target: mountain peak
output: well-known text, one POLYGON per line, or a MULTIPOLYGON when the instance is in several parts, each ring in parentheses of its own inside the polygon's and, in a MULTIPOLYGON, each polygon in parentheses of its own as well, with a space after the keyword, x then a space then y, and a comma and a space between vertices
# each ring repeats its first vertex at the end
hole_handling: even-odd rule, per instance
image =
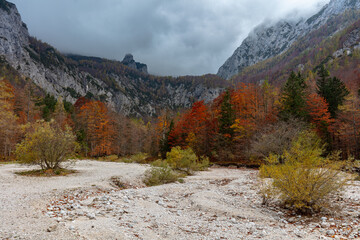
POLYGON ((142 63, 138 62, 135 61, 133 55, 129 53, 127 54, 126 54, 122 62, 121 63, 129 67, 144 73, 148 73, 147 69, 147 65, 142 63))
POLYGON ((301 37, 321 27, 332 17, 340 14, 348 10, 360 9, 360 0, 331 0, 328 4, 323 7, 320 11, 308 19, 295 23, 289 20, 282 20, 270 26, 264 23, 255 28, 236 50, 233 54, 220 68, 217 75, 225 79, 229 79, 233 76, 241 72, 244 68, 278 55, 289 49, 293 43, 301 37))
POLYGON ((126 54, 122 62, 124 64, 129 64, 136 61, 133 60, 135 59, 134 58, 132 54, 128 53, 129 54, 126 54))

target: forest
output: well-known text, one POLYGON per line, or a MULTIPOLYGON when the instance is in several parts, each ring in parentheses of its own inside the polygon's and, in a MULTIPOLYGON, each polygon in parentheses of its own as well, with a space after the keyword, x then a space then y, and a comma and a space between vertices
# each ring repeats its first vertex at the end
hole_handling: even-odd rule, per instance
POLYGON ((207 157, 213 162, 224 164, 233 163, 250 166, 259 166, 270 153, 276 153, 278 148, 289 145, 300 129, 308 128, 315 132, 326 145, 327 153, 338 151, 343 159, 359 157, 359 139, 360 109, 358 88, 349 88, 338 78, 331 75, 323 65, 318 71, 316 77, 306 77, 300 73, 291 72, 285 84, 281 89, 271 85, 267 80, 261 84, 241 83, 234 87, 229 88, 210 104, 206 104, 202 101, 194 103, 191 109, 174 112, 166 109, 157 117, 145 122, 141 119, 130 118, 114 112, 103 102, 81 97, 73 104, 54 97, 48 94, 41 97, 35 97, 36 88, 29 82, 20 88, 12 86, 5 76, 1 81, 0 90, 1 109, 0 126, 1 130, 0 155, 2 160, 14 160, 16 147, 29 133, 35 131, 36 122, 50 122, 52 127, 64 130, 69 127, 76 138, 78 157, 101 157, 109 155, 127 156, 142 152, 148 154, 150 161, 166 157, 173 147, 192 148, 198 158, 207 157), (294 136, 286 136, 281 132, 284 128, 294 136), (277 139, 277 142, 270 143, 268 139, 277 139))

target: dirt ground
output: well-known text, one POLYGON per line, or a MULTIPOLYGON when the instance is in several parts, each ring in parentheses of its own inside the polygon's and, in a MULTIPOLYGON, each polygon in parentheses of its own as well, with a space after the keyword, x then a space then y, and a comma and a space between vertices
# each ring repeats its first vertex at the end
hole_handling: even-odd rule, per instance
POLYGON ((351 182, 342 196, 333 200, 337 208, 325 214, 311 217, 297 216, 276 207, 263 206, 259 193, 257 170, 220 168, 212 168, 208 171, 198 173, 185 179, 185 183, 178 183, 146 188, 142 183, 143 172, 149 167, 144 165, 80 160, 71 167, 79 172, 66 176, 46 178, 20 176, 13 173, 29 169, 30 167, 16 164, 0 165, 0 239, 150 239, 295 239, 360 239, 360 221, 359 214, 360 186, 359 182, 351 182), (128 189, 119 189, 114 183, 122 182, 128 189))

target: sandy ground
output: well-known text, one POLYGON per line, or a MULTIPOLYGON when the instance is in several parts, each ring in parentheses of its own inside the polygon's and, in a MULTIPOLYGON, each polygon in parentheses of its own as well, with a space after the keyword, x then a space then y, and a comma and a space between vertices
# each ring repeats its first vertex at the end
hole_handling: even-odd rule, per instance
POLYGON ((327 214, 311 217, 292 216, 289 212, 273 207, 264 207, 258 194, 257 171, 244 169, 212 168, 208 171, 198 173, 185 179, 185 183, 177 183, 147 188, 143 186, 141 179, 147 167, 143 165, 90 161, 79 161, 73 166, 79 173, 63 177, 41 178, 18 176, 14 172, 30 169, 26 166, 16 165, 0 165, 0 239, 168 239, 335 239, 360 239, 360 221, 359 214, 360 186, 359 182, 352 182, 347 188, 342 198, 333 199, 339 208, 327 214), (112 177, 120 179, 129 189, 121 190, 113 184, 112 177))

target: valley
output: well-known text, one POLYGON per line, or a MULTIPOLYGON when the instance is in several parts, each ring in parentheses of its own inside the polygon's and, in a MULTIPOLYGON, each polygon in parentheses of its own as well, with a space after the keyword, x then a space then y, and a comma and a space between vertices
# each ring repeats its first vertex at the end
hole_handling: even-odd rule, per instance
POLYGON ((360 186, 359 182, 353 182, 349 184, 341 201, 335 200, 338 207, 312 217, 294 215, 275 206, 263 207, 261 198, 258 194, 258 174, 256 170, 214 167, 187 178, 184 183, 176 183, 146 188, 140 180, 147 166, 142 165, 81 160, 76 162, 71 168, 76 169, 78 173, 64 177, 42 178, 18 176, 13 173, 29 168, 21 165, 0 165, 0 190, 2 194, 0 198, 0 239, 150 239, 281 239, 332 239, 333 234, 342 239, 356 239, 360 234, 358 230, 360 223, 357 214, 359 210, 360 186), (112 177, 117 177, 130 188, 121 190, 112 184, 112 177))

